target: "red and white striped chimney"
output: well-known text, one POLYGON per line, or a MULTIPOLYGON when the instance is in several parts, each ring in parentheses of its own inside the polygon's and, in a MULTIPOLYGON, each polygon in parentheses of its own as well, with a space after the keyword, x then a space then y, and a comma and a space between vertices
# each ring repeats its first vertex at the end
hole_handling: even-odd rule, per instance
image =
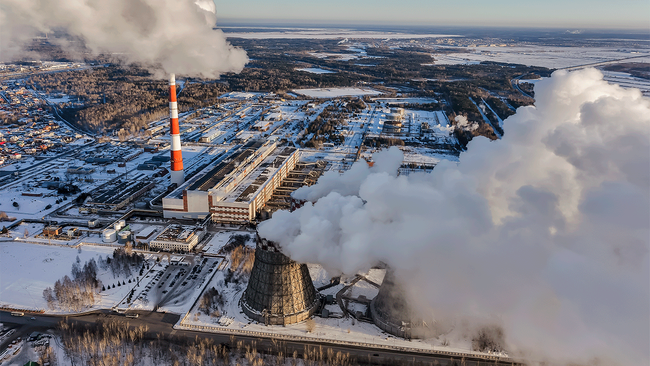
POLYGON ((176 96, 176 91, 175 74, 171 73, 169 81, 170 93, 170 100, 169 104, 170 110, 170 124, 171 146, 171 184, 175 183, 179 185, 184 182, 184 175, 179 124, 178 117, 178 112, 176 96))

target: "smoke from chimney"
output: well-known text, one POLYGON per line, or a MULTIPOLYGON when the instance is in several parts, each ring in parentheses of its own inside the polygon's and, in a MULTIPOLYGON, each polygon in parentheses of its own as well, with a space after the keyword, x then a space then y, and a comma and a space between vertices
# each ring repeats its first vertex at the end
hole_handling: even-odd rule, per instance
MULTIPOLYGON (((3 0, 0 6, 0 23, 2 27, 0 34, 0 59, 8 60, 24 52, 23 47, 37 35, 61 30, 70 36, 79 38, 94 55, 109 54, 125 64, 138 64, 147 68, 161 78, 172 72, 185 75, 217 78, 223 73, 241 71, 248 60, 245 51, 230 45, 221 31, 212 29, 216 24, 216 10, 212 1, 204 0, 3 0)), ((58 40, 64 48, 69 46, 66 41, 58 40)), ((58 42, 52 36, 49 42, 58 42)))
POLYGON ((361 272, 380 261, 388 264, 405 287, 411 305, 440 319, 469 319, 472 324, 498 323, 503 327, 510 355, 521 355, 553 365, 569 363, 615 365, 647 365, 650 361, 650 262, 649 258, 650 242, 650 101, 638 91, 608 84, 597 70, 590 69, 571 73, 560 71, 535 85, 536 106, 523 107, 506 120, 503 140, 473 139, 458 163, 443 161, 429 174, 396 175, 403 156, 397 147, 374 155, 375 167, 359 162, 343 175, 328 171, 315 186, 298 189, 294 197, 314 201, 291 213, 282 210, 258 227, 261 236, 280 244, 284 253, 296 261, 320 263, 332 274, 361 272))

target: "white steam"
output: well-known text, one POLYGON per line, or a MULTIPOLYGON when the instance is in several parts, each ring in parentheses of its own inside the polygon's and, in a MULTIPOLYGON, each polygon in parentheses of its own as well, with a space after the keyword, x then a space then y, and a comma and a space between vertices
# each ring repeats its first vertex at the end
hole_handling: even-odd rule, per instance
POLYGON ((478 123, 474 122, 469 122, 466 116, 461 115, 457 115, 454 120, 457 122, 455 126, 456 128, 467 131, 472 131, 477 130, 479 126, 478 123))
POLYGON ((212 30, 216 23, 216 9, 212 0, 3 0, 0 4, 0 23, 2 27, 0 34, 0 57, 7 59, 21 53, 25 44, 38 34, 61 30, 74 37, 79 37, 93 54, 108 53, 128 64, 140 64, 154 71, 160 75, 174 73, 190 76, 217 77, 223 73, 241 71, 248 60, 245 51, 230 45, 221 30, 212 30))
POLYGON ((606 83, 599 72, 593 69, 570 73, 559 71, 536 86, 536 107, 522 107, 506 121, 506 134, 498 142, 476 137, 458 163, 441 162, 431 174, 395 175, 402 153, 395 148, 375 156, 376 166, 370 169, 363 161, 341 176, 329 172, 314 186, 296 191, 296 197, 316 201, 294 212, 281 211, 259 226, 261 236, 280 243, 284 252, 297 261, 322 263, 329 271, 351 274, 383 261, 391 266, 417 306, 427 305, 438 318, 471 318, 477 321, 496 321, 504 327, 510 352, 559 364, 575 361, 593 364, 647 365, 649 361, 650 287, 650 136, 650 101, 637 90, 628 90, 606 83))

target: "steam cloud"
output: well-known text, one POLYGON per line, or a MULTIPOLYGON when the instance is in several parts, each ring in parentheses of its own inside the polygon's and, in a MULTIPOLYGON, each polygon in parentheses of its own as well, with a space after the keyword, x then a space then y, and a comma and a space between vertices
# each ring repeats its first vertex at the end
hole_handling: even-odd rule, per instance
POLYGON ((575 362, 608 365, 640 365, 649 363, 650 285, 649 245, 650 231, 650 101, 637 90, 628 90, 606 83, 599 72, 592 69, 569 73, 559 71, 536 85, 536 107, 522 107, 506 121, 507 132, 501 141, 491 142, 484 138, 474 139, 458 163, 441 162, 431 174, 396 175, 403 154, 395 148, 376 154, 374 168, 359 162, 343 175, 328 171, 315 186, 298 189, 294 197, 314 201, 291 213, 282 210, 258 227, 261 235, 280 244, 284 252, 296 261, 320 263, 329 271, 354 274, 382 261, 391 266, 406 287, 413 304, 432 310, 439 319, 471 319, 475 321, 496 321, 504 328, 510 353, 556 364, 575 362))
MULTIPOLYGON (((474 122, 469 122, 466 117, 467 116, 460 115, 455 117, 455 121, 457 122, 456 127, 462 130, 471 131, 478 129, 478 124, 474 122)), ((482 108, 486 108, 482 106, 481 104, 482 108)))
POLYGON ((212 0, 3 0, 0 4, 0 23, 2 27, 0 34, 1 55, 6 59, 23 52, 23 46, 41 32, 45 33, 63 29, 67 34, 81 38, 93 54, 109 53, 127 64, 140 64, 149 68, 160 76, 171 73, 216 78, 223 73, 241 71, 248 60, 245 51, 229 44, 221 31, 212 29, 216 23, 216 9, 212 0))

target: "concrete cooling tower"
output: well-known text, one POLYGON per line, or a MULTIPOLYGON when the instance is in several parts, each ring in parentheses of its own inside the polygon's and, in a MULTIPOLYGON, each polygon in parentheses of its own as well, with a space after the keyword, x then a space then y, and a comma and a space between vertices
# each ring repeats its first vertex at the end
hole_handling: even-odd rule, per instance
POLYGON ((414 311, 407 301, 406 293, 401 285, 397 282, 393 270, 388 268, 378 294, 371 302, 370 307, 372 317, 375 324, 380 328, 390 334, 407 339, 418 338, 428 338, 437 336, 439 333, 436 329, 434 320, 426 321, 414 311))
POLYGON ((255 259, 248 286, 241 299, 241 306, 245 314, 257 322, 269 325, 285 325, 300 322, 310 317, 319 308, 319 299, 306 265, 295 262, 280 252, 273 243, 259 238, 255 254, 255 259))

